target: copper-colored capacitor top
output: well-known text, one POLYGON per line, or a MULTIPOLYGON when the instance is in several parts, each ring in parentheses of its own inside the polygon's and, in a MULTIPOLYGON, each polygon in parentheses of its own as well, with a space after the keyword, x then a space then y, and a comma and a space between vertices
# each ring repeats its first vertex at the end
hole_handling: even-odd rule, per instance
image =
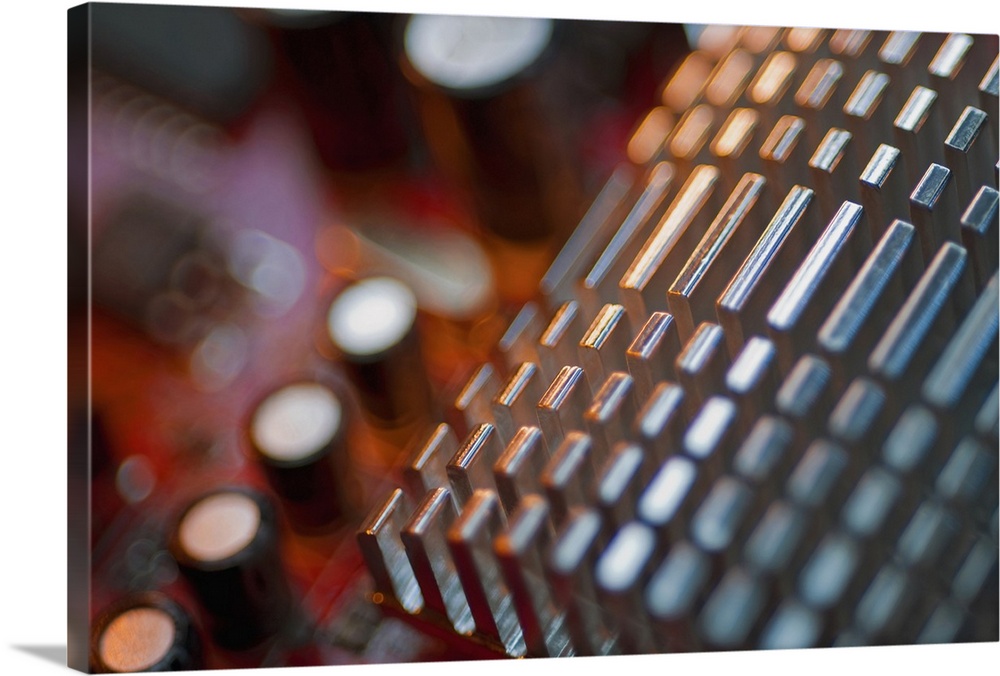
POLYGON ((176 637, 175 620, 166 612, 158 608, 148 607, 137 607, 125 611, 112 620, 101 635, 99 646, 99 655, 105 666, 116 672, 137 672, 147 670, 163 660, 174 644, 176 637))
POLYGON ((269 459, 281 462, 303 461, 323 450, 337 435, 342 423, 344 412, 340 399, 326 387, 317 383, 296 383, 283 388, 268 396, 257 408, 252 419, 250 432, 253 443, 260 453, 269 459))
POLYGON ((239 553, 253 541, 261 524, 261 510, 250 496, 236 492, 221 492, 206 497, 193 505, 185 514, 179 526, 178 541, 180 546, 191 558, 205 562, 222 561, 239 553))
POLYGON ((183 513, 172 536, 170 547, 180 571, 190 584, 203 611, 202 616, 216 642, 227 649, 242 650, 256 645, 279 632, 295 609, 297 601, 283 565, 279 543, 279 523, 274 506, 268 496, 248 486, 233 486, 217 489, 192 501, 183 513))

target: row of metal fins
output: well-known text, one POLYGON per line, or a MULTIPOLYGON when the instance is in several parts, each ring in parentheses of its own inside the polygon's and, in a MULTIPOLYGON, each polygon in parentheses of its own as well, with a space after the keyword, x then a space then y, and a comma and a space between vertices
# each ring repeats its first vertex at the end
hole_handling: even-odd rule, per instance
POLYGON ((711 27, 663 89, 663 105, 650 112, 628 145, 629 162, 615 171, 542 281, 538 300, 523 307, 500 342, 496 362, 479 367, 456 398, 451 416, 414 452, 403 472, 403 485, 375 508, 357 535, 382 606, 440 634, 517 657, 981 640, 997 640, 998 245, 996 36, 711 27))

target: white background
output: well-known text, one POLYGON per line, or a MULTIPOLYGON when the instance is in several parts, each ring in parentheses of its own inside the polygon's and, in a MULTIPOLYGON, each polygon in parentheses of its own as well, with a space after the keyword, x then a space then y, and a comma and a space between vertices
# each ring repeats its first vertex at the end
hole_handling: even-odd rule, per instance
MULTIPOLYGON (((13 0, 0 13, 2 143, 0 147, 0 202, 3 206, 0 228, 0 415, 0 562, 0 674, 48 674, 64 672, 66 636, 66 211, 66 147, 65 64, 66 10, 73 4, 43 0, 13 0)), ((995 2, 959 0, 892 12, 884 0, 853 0, 755 3, 733 0, 671 3, 665 0, 616 0, 605 3, 479 0, 475 2, 318 0, 234 3, 226 0, 209 4, 528 15, 743 24, 1000 32, 995 2)), ((617 669, 708 671, 743 669, 773 673, 839 673, 846 670, 939 674, 956 671, 993 672, 1000 661, 1000 645, 963 646, 628 658, 429 665, 405 668, 404 673, 459 673, 467 668, 493 673, 540 673, 544 670, 617 669)), ((285 669, 253 672, 287 676, 295 674, 387 674, 399 667, 317 668, 302 672, 285 669)))

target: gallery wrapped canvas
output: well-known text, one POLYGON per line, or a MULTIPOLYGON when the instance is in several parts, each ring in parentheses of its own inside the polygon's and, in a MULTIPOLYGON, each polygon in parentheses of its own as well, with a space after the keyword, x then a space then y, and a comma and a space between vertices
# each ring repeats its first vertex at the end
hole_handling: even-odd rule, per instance
POLYGON ((997 536, 998 359, 998 37, 977 31, 924 32, 900 29, 674 23, 624 20, 92 3, 69 9, 69 665, 101 673, 685 653, 998 641, 997 536))

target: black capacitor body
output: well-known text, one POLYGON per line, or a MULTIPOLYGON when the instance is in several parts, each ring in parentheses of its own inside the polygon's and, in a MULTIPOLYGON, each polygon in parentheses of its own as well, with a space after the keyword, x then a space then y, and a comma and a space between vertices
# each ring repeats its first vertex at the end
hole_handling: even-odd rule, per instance
POLYGON ((400 428, 423 424, 436 414, 431 387, 423 357, 418 325, 419 319, 415 298, 405 285, 388 277, 372 277, 359 280, 343 289, 333 302, 328 320, 328 333, 347 377, 369 422, 379 428, 400 428), (413 313, 409 325, 396 327, 400 332, 386 345, 380 336, 378 349, 368 350, 368 346, 353 339, 350 345, 336 335, 336 330, 331 324, 340 321, 357 322, 357 316, 368 312, 366 305, 384 300, 391 304, 384 311, 394 312, 398 310, 402 316, 413 313), (337 314, 338 319, 334 319, 334 306, 350 308, 337 314), (351 299, 344 305, 341 301, 349 295, 351 299))
POLYGON ((228 649, 239 650, 256 646, 277 633, 286 623, 294 607, 293 594, 280 558, 277 513, 270 500, 256 490, 244 487, 218 489, 192 502, 181 517, 171 539, 170 548, 181 572, 192 587, 199 601, 210 617, 211 632, 218 644, 228 649), (207 561, 192 556, 180 541, 179 526, 186 514, 202 500, 221 493, 237 493, 247 496, 257 505, 260 515, 259 525, 250 542, 234 554, 223 559, 207 561))
POLYGON ((306 454, 293 459, 280 459, 266 452, 254 434, 253 415, 245 427, 247 442, 274 492, 278 495, 291 527, 298 532, 306 534, 318 534, 328 531, 338 519, 351 509, 351 489, 347 484, 350 480, 351 471, 347 445, 347 439, 353 413, 343 389, 332 383, 298 380, 267 393, 252 409, 255 415, 261 404, 280 391, 298 385, 319 385, 335 398, 340 408, 337 426, 331 437, 306 454))
POLYGON ((404 161, 411 149, 413 116, 405 91, 405 81, 392 58, 392 27, 397 15, 382 13, 345 12, 318 12, 297 18, 293 15, 270 15, 266 21, 272 42, 276 47, 281 86, 291 89, 292 96, 297 99, 312 134, 317 152, 325 165, 335 171, 372 170, 404 161))
POLYGON ((442 172, 466 194, 481 225, 489 232, 507 241, 526 243, 540 242, 568 231, 578 215, 580 189, 578 167, 570 160, 574 155, 566 125, 561 125, 543 90, 548 84, 545 79, 558 43, 559 24, 554 22, 552 33, 537 56, 518 70, 490 83, 462 88, 440 83, 421 71, 404 48, 400 58, 406 76, 413 86, 415 100, 430 150, 442 172))
POLYGON ((364 406, 374 419, 375 424, 389 426, 408 423, 416 419, 429 416, 431 399, 430 387, 424 372, 425 368, 421 358, 419 339, 414 328, 400 341, 385 352, 367 357, 345 355, 345 369, 364 406))

